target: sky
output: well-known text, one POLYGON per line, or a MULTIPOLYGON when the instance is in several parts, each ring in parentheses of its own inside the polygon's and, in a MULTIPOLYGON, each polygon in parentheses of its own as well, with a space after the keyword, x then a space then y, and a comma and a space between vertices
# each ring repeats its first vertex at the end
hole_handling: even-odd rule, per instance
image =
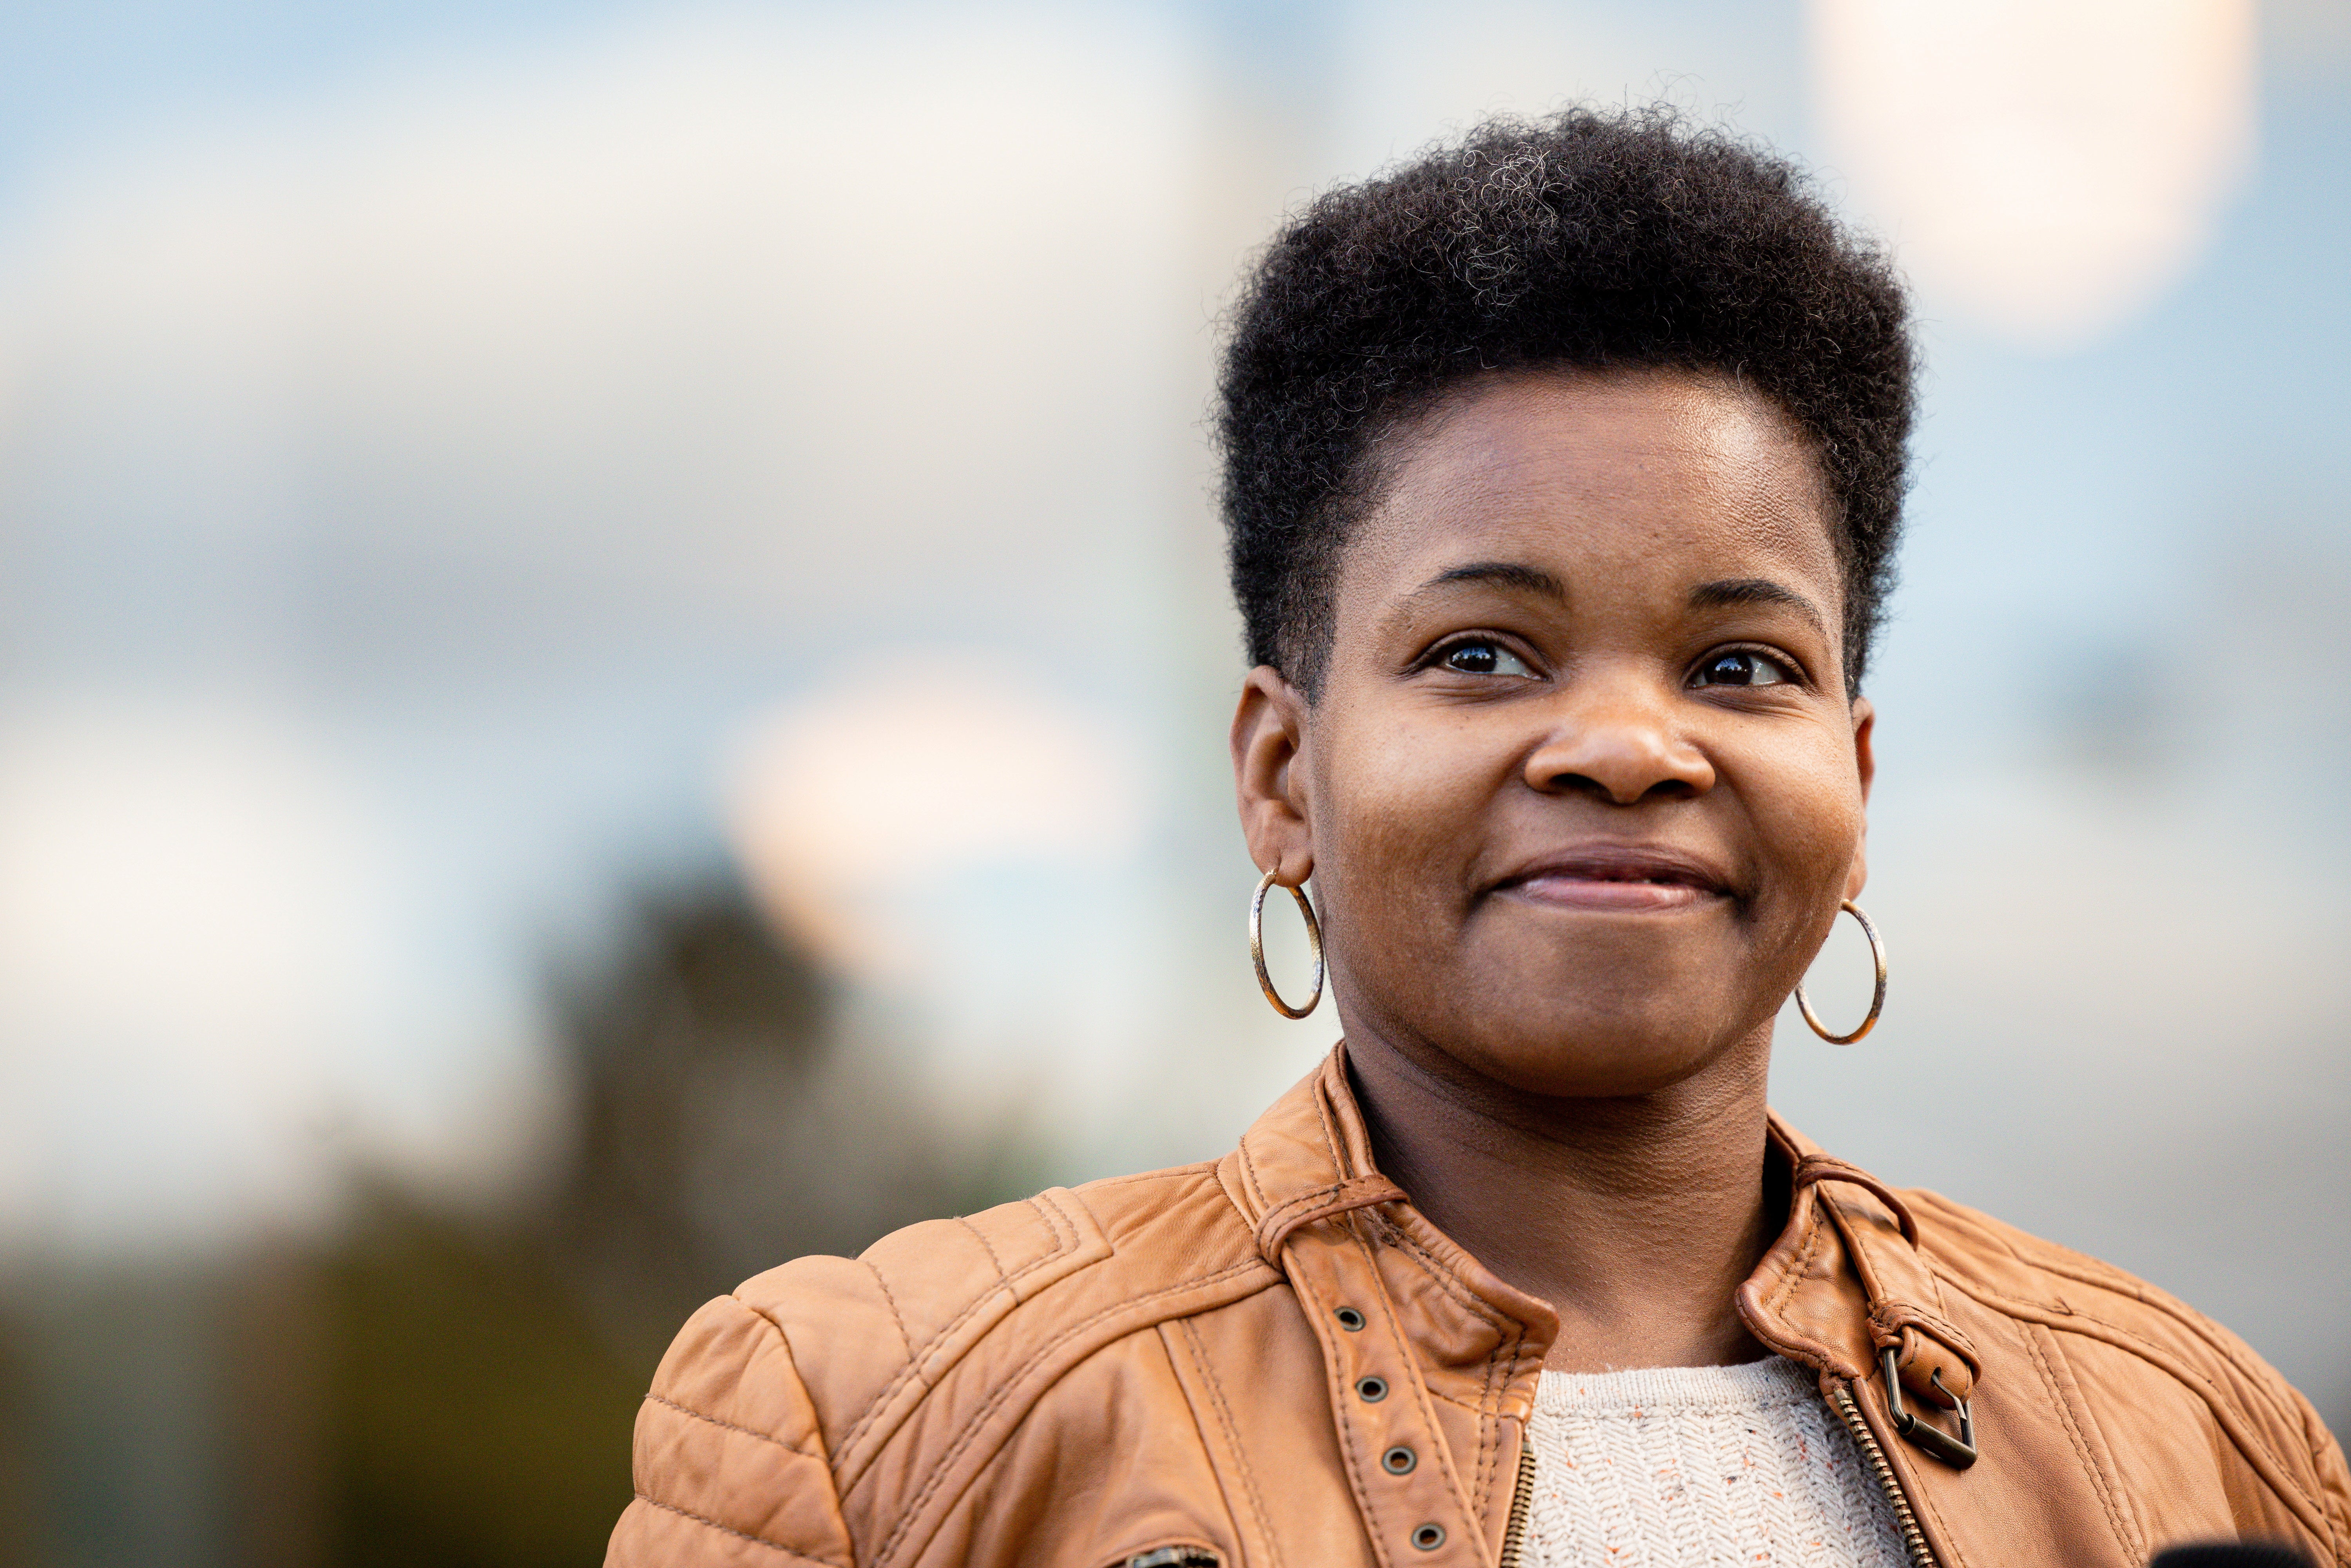
MULTIPOLYGON (((1330 1042, 1329 1014, 1290 1026, 1261 1006, 1238 939, 1251 873, 1232 822, 1220 737, 1241 670, 1220 585, 1203 422, 1217 315, 1249 251, 1295 203, 1497 110, 1663 98, 1796 153, 1917 280, 1927 369, 1903 589, 1871 685, 1881 716, 1869 904, 1895 958, 1886 1024, 1848 1051, 1783 1027, 1774 1095, 1834 1151, 2146 1271, 2243 1330, 2335 1412, 2351 1410, 2341 1137, 2351 1104, 2344 1026, 2346 692, 2333 643, 2351 608, 2346 127, 2351 26, 2321 4, 1974 6, 1972 26, 1906 4, 1181 5, 1124 6, 99 5, 0 9, 0 1242, 89 1252, 207 1247, 259 1226, 325 1224, 354 1159, 484 1191, 529 1167, 565 1092, 542 1036, 547 976, 610 945, 629 897, 732 867, 850 983, 853 1032, 974 1121, 1028 1105, 1077 1176, 1213 1153, 1330 1042), (1039 778, 1078 780, 1083 809, 1035 813, 1039 778), (827 769, 845 747, 876 758, 873 789, 827 769)), ((1834 1018, 1866 980, 1849 930, 1823 956, 1814 990, 1834 1018)))

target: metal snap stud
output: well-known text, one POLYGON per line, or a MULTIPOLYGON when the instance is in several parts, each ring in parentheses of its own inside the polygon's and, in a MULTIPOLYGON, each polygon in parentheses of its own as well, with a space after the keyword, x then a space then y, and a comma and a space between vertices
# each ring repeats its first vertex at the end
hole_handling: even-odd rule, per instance
POLYGON ((1359 1379, 1355 1385, 1357 1393, 1366 1402, 1378 1402, 1385 1398, 1390 1389, 1384 1379, 1375 1375, 1370 1375, 1359 1379))
POLYGON ((1366 1325, 1366 1320, 1364 1314, 1354 1308, 1343 1306, 1337 1309, 1334 1315, 1343 1328, 1348 1332, 1359 1332, 1366 1325))
POLYGON ((1410 1538, 1413 1545, 1417 1549, 1425 1552, 1433 1551, 1442 1545, 1447 1538, 1445 1530, 1440 1525, 1431 1522, 1421 1525, 1413 1531, 1410 1538))
POLYGON ((1410 1446, 1397 1445, 1385 1451, 1381 1458, 1383 1466, 1390 1474, 1402 1475, 1411 1472, 1416 1467, 1416 1454, 1410 1446))

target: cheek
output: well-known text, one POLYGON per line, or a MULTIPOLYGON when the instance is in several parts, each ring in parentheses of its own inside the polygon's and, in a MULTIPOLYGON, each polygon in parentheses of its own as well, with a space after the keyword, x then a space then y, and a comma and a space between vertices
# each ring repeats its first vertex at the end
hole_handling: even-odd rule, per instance
POLYGON ((1359 930, 1376 928, 1390 915, 1410 911, 1416 919, 1467 900, 1480 814, 1494 794, 1497 765, 1462 734, 1439 735, 1373 716, 1331 737, 1332 745, 1317 747, 1314 828, 1318 878, 1343 922, 1359 930))
POLYGON ((1750 800, 1761 854, 1774 892, 1810 906, 1840 891, 1862 840, 1865 818, 1859 784, 1849 745, 1825 744, 1799 757, 1776 758, 1772 766, 1746 769, 1740 792, 1750 800))

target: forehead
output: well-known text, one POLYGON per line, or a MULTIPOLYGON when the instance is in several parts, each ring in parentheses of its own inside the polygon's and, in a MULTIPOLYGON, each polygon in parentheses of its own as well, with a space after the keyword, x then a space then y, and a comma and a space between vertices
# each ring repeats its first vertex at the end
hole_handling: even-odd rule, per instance
POLYGON ((1636 591, 1645 582, 1668 592, 1691 582, 1741 576, 1799 576, 1832 607, 1842 603, 1824 484, 1808 441, 1771 402, 1719 376, 1677 371, 1534 372, 1486 381, 1393 435, 1384 454, 1384 484, 1343 562, 1341 604, 1368 589, 1375 599, 1412 587, 1462 559, 1524 559, 1545 568, 1576 589, 1636 591))

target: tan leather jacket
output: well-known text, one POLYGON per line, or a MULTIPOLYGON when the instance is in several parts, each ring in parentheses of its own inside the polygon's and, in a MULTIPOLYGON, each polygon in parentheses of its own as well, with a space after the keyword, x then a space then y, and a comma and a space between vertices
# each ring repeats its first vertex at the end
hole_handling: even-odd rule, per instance
MULTIPOLYGON (((894 1233, 855 1260, 803 1257, 697 1312, 664 1361, 636 1426, 636 1500, 615 1530, 607 1563, 633 1568, 1022 1564, 1033 1568, 1509 1564, 1524 1524, 1523 1430, 1556 1318, 1436 1231, 1374 1167, 1338 1051, 1217 1162, 1102 1182, 894 1233)), ((1809 1366, 1889 1497, 1917 1568, 2134 1568, 2167 1544, 2245 1536, 2290 1540, 2322 1563, 2351 1564, 2351 1476, 2314 1410, 2234 1336, 2127 1275, 1921 1191, 1897 1194, 1773 1122, 1771 1134, 1794 1173, 1791 1221, 1737 1299, 1756 1338, 1809 1366), (1966 1427, 1938 1396, 1964 1400, 1966 1427)))

